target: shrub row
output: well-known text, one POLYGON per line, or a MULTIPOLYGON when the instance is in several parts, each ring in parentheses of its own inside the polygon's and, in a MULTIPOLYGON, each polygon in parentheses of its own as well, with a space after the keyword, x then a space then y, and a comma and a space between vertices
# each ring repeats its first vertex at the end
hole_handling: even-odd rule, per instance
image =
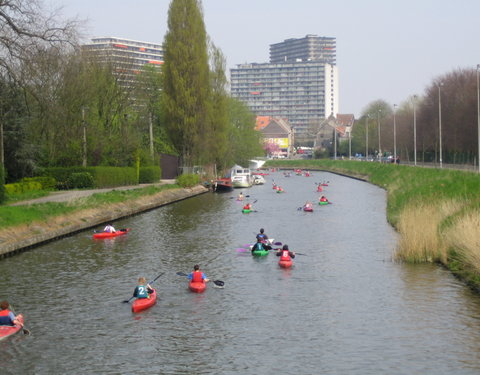
POLYGON ((38 182, 33 181, 31 182, 23 182, 8 184, 4 185, 6 193, 9 195, 19 194, 37 190, 42 190, 42 184, 38 182))
POLYGON ((67 189, 77 187, 92 187, 99 188, 120 186, 133 185, 138 184, 135 168, 131 167, 54 167, 44 169, 43 174, 47 176, 53 177, 58 181, 57 186, 58 189, 67 189), (89 181, 93 179, 93 184, 89 181), (89 178, 86 174, 90 174, 89 178), (82 186, 74 186, 78 184, 82 186))
POLYGON ((196 174, 183 174, 177 177, 177 184, 184 188, 187 187, 192 187, 199 184, 200 182, 200 176, 196 174))
POLYGON ((140 168, 139 179, 139 183, 153 183, 158 182, 161 178, 161 168, 156 166, 153 166, 149 167, 142 167, 140 168))

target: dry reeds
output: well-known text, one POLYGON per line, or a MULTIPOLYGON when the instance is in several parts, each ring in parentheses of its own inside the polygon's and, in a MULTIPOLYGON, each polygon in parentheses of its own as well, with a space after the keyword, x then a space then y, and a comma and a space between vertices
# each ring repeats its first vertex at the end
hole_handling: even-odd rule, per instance
POLYGON ((443 262, 445 265, 448 259, 447 254, 447 246, 443 243, 442 238, 439 233, 439 226, 441 222, 458 209, 458 204, 451 201, 444 201, 440 205, 426 204, 410 204, 403 210, 399 216, 398 225, 398 230, 401 235, 395 255, 394 259, 416 263, 423 262, 443 262))
POLYGON ((445 234, 446 242, 450 248, 454 248, 462 261, 472 270, 479 274, 480 274, 480 211, 472 211, 456 219, 453 223, 447 230, 445 234))

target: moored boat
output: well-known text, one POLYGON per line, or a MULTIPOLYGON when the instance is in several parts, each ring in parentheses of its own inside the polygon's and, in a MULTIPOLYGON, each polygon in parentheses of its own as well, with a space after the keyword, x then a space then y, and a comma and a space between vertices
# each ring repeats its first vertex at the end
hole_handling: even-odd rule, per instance
POLYGON ((197 293, 201 293, 205 291, 206 287, 206 283, 202 281, 200 282, 196 282, 190 281, 189 284, 189 289, 193 292, 197 293))
MULTIPOLYGON (((18 324, 16 325, 10 326, 6 326, 4 325, 0 326, 0 341, 5 339, 15 334, 21 330, 22 326, 18 324)), ((15 319, 19 320, 23 325, 24 319, 22 315, 19 315, 15 319)))
POLYGON ((97 239, 110 238, 120 236, 125 234, 129 232, 130 228, 126 228, 128 229, 121 229, 114 232, 105 232, 95 233, 93 234, 93 238, 97 239))
POLYGON ((231 191, 233 190, 233 186, 232 181, 230 177, 226 177, 222 178, 219 178, 213 181, 213 185, 214 191, 218 192, 227 191, 231 191))
POLYGON ((253 184, 253 180, 250 169, 241 167, 242 166, 236 165, 230 170, 230 172, 232 183, 234 188, 247 188, 252 186, 253 184))
POLYGON ((132 312, 136 313, 147 309, 155 305, 157 297, 156 291, 157 290, 153 289, 153 292, 149 294, 149 298, 137 298, 133 301, 132 306, 132 312))

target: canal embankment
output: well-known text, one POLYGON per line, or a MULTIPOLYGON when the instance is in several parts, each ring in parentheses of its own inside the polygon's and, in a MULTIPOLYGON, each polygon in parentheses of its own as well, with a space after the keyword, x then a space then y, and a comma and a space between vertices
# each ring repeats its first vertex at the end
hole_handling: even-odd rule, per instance
POLYGON ((97 192, 93 198, 73 192, 71 198, 59 203, 58 195, 54 194, 49 197, 44 197, 41 201, 31 202, 24 206, 26 210, 37 206, 47 214, 27 223, 3 227, 0 231, 0 258, 12 255, 47 242, 95 227, 100 225, 143 212, 208 192, 205 187, 199 185, 189 188, 183 188, 171 186, 164 190, 158 191, 147 188, 141 189, 136 189, 135 193, 130 194, 128 190, 121 191, 117 188, 110 192, 104 190, 97 192), (100 200, 99 197, 111 194, 118 195, 115 199, 100 200), (59 214, 52 213, 58 205, 66 206, 67 210, 61 210, 59 214))
POLYGON ((322 170, 362 179, 381 187, 387 191, 387 219, 400 235, 398 246, 393 256, 395 260, 413 263, 429 262, 442 264, 463 280, 475 290, 480 291, 480 175, 474 172, 446 169, 422 168, 402 165, 357 161, 329 160, 310 160, 298 159, 269 161, 264 167, 295 168, 314 170, 322 170))

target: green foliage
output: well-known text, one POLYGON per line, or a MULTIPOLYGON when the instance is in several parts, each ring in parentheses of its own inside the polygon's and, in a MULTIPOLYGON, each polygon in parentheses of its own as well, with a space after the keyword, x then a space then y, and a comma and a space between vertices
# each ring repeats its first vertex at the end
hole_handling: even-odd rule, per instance
POLYGON ((37 182, 41 184, 42 191, 43 190, 54 190, 56 187, 57 183, 56 179, 52 177, 43 176, 40 176, 36 177, 26 177, 21 180, 21 182, 37 182))
POLYGON ((49 168, 45 168, 43 172, 45 175, 53 177, 58 181, 57 187, 60 189, 68 189, 68 181, 72 173, 88 173, 94 178, 94 187, 98 188, 119 186, 134 185, 138 184, 136 169, 132 167, 89 167, 85 168, 81 167, 53 167, 49 168))
POLYGON ((23 182, 8 184, 5 185, 5 190, 8 195, 12 195, 25 193, 31 191, 42 190, 42 185, 38 182, 33 181, 29 182, 23 182))
POLYGON ((91 174, 87 172, 82 172, 78 173, 72 173, 69 177, 67 181, 67 185, 69 189, 82 188, 93 188, 94 186, 94 180, 91 174))
POLYGON ((156 166, 151 166, 153 167, 144 167, 140 168, 139 184, 140 183, 153 183, 158 182, 161 178, 161 168, 156 166))
POLYGON ((200 182, 200 176, 196 174, 183 174, 177 177, 177 184, 184 188, 188 187, 192 187, 199 184, 200 182))
POLYGON ((4 175, 4 170, 0 165, 0 204, 2 204, 5 202, 6 198, 6 194, 4 182, 5 182, 4 175))
POLYGON ((205 159, 205 154, 209 150, 203 146, 204 137, 208 136, 210 128, 211 93, 205 27, 200 2, 196 0, 171 0, 168 16, 168 28, 164 42, 164 54, 165 62, 163 66, 164 79, 163 102, 165 118, 165 123, 169 137, 181 156, 185 166, 191 166, 205 159))
POLYGON ((256 157, 265 155, 262 147, 261 136, 260 132, 255 130, 255 116, 248 108, 245 104, 233 98, 229 98, 228 103, 229 126, 228 129, 228 148, 229 152, 226 158, 227 162, 226 165, 230 166, 236 163, 242 165, 248 165, 249 160, 256 157))

